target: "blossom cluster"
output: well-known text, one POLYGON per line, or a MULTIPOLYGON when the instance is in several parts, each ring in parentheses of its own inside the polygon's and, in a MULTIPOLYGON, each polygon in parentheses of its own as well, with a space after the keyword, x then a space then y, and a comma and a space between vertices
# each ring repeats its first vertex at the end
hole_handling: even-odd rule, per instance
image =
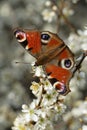
POLYGON ((31 88, 33 94, 35 95, 36 99, 33 99, 32 103, 29 105, 25 105, 27 104, 22 105, 22 113, 16 118, 14 122, 14 126, 11 128, 14 130, 53 130, 53 121, 57 121, 60 115, 62 115, 65 111, 66 107, 63 102, 63 97, 61 97, 45 76, 45 75, 41 66, 39 67, 33 67, 33 70, 35 74, 35 76, 39 76, 40 80, 39 83, 33 81, 31 87, 30 85, 30 90, 31 88))
MULTIPOLYGON (((71 1, 58 1, 48 0, 46 1, 44 7, 45 5, 45 8, 42 12, 43 20, 48 22, 50 23, 55 19, 57 18, 55 17, 60 15, 59 7, 60 8, 61 8, 64 15, 66 16, 70 16, 74 14, 74 11, 71 7, 71 1)), ((78 0, 73 0, 72 3, 74 4, 78 2, 78 0)), ((62 20, 63 22, 63 19, 62 20)))

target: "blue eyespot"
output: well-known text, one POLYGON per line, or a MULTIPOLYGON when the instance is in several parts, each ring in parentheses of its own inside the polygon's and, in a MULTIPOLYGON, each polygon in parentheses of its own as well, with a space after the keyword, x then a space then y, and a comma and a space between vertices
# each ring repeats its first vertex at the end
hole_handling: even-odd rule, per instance
POLYGON ((72 63, 70 59, 66 59, 64 62, 64 64, 68 69, 70 67, 72 63))
POLYGON ((49 40, 50 36, 47 34, 41 34, 41 39, 44 40, 49 40))
POLYGON ((46 44, 50 41, 51 37, 51 33, 49 32, 42 32, 41 35, 41 41, 43 45, 48 45, 46 44))
POLYGON ((61 67, 67 69, 71 69, 73 67, 74 63, 74 61, 70 58, 66 59, 62 59, 61 62, 61 67))

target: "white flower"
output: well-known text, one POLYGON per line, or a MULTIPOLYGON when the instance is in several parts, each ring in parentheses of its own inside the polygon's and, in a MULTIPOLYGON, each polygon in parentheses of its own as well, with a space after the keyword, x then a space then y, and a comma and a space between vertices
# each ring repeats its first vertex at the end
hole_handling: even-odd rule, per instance
POLYGON ((37 97, 38 97, 42 88, 40 84, 35 82, 36 81, 33 81, 31 87, 30 85, 30 89, 31 89, 33 94, 37 97))
POLYGON ((54 95, 50 94, 47 94, 43 96, 42 104, 40 105, 44 106, 42 105, 46 106, 49 106, 56 102, 57 98, 57 96, 51 97, 54 95))
POLYGON ((79 0, 72 0, 72 1, 75 5, 79 0))
POLYGON ((26 130, 25 121, 24 117, 22 116, 24 115, 21 115, 17 117, 14 122, 14 127, 13 125, 12 130, 26 130))
POLYGON ((56 15, 54 11, 52 10, 45 9, 42 13, 43 19, 44 21, 48 21, 49 23, 53 21, 53 20, 56 15))
POLYGON ((80 37, 75 34, 70 34, 69 38, 68 39, 69 46, 72 51, 72 52, 77 53, 81 48, 81 42, 80 37))
POLYGON ((29 108, 27 105, 23 105, 22 108, 23 108, 22 112, 24 112, 25 121, 28 123, 28 122, 33 121, 37 122, 38 118, 37 114, 36 116, 36 110, 37 112, 36 108, 36 104, 35 100, 30 104, 29 108))
POLYGON ((66 7, 63 9, 63 11, 64 15, 69 16, 69 15, 73 15, 74 14, 74 10, 70 9, 66 7))
POLYGON ((22 106, 22 112, 21 116, 18 116, 15 121, 14 123, 14 127, 11 129, 16 130, 53 130, 52 122, 55 120, 57 120, 59 115, 63 113, 65 109, 63 104, 58 101, 59 95, 59 94, 56 90, 51 84, 48 79, 47 80, 45 75, 44 77, 44 72, 41 66, 39 67, 37 67, 33 66, 33 70, 35 73, 35 75, 38 75, 40 79, 39 83, 37 83, 34 81, 33 81, 31 86, 30 89, 31 89, 33 94, 38 98, 34 100, 33 100, 31 104, 29 106, 25 104, 23 105, 22 106))
POLYGON ((38 109, 36 112, 37 115, 42 118, 46 118, 47 112, 46 114, 46 110, 42 108, 43 109, 38 109))
POLYGON ((49 7, 51 6, 51 1, 49 0, 47 0, 45 3, 46 6, 49 7))
POLYGON ((60 103, 59 104, 55 104, 54 107, 54 108, 57 112, 61 114, 65 112, 66 106, 64 104, 60 103))
POLYGON ((78 30, 78 32, 79 36, 78 36, 75 34, 70 34, 69 38, 68 39, 70 49, 71 47, 72 52, 77 53, 81 50, 84 49, 82 50, 87 50, 87 30, 81 31, 82 30, 78 30))
POLYGON ((35 66, 34 67, 35 63, 32 63, 32 70, 34 74, 34 76, 41 77, 46 77, 44 73, 43 68, 42 66, 35 66))
POLYGON ((46 90, 46 94, 43 95, 43 97, 42 101, 41 106, 49 106, 53 104, 57 101, 58 93, 53 86, 51 86, 49 82, 45 81, 47 82, 47 86, 46 84, 44 85, 45 89, 43 90, 46 90), (48 86, 49 84, 49 88, 48 86))
POLYGON ((48 91, 47 92, 48 94, 48 92, 53 90, 54 88, 48 79, 43 80, 43 78, 41 82, 44 84, 44 90, 48 91))
POLYGON ((56 5, 53 5, 52 8, 53 11, 57 11, 58 9, 56 5))
POLYGON ((34 127, 34 130, 53 130, 53 127, 51 121, 47 118, 40 118, 39 120, 34 127))
POLYGON ((82 130, 87 130, 87 125, 83 125, 82 128, 82 130))

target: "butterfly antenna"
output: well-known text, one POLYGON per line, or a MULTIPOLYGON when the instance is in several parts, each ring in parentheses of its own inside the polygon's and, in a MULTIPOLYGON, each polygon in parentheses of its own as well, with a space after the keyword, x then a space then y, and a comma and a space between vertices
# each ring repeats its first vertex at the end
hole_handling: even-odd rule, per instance
POLYGON ((24 64, 30 64, 32 63, 25 62, 15 61, 16 64, 21 64, 19 63, 24 64))

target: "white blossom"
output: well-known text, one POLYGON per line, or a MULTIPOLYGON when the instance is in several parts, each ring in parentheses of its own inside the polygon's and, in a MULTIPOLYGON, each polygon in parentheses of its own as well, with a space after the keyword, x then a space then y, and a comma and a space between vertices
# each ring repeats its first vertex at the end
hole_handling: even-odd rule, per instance
POLYGON ((55 90, 49 91, 51 90, 47 91, 48 92, 44 95, 43 96, 42 104, 40 105, 44 106, 42 105, 46 106, 49 106, 55 103, 57 99, 58 95, 58 94, 55 90))
POLYGON ((44 9, 42 13, 43 19, 44 21, 48 21, 49 23, 52 22, 56 15, 54 11, 52 10, 45 9, 45 11, 44 9))
POLYGON ((41 75, 41 77, 45 77, 45 76, 42 66, 35 66, 34 67, 35 63, 34 61, 31 65, 32 66, 32 70, 34 74, 34 76, 40 77, 41 75))
POLYGON ((42 86, 40 85, 38 84, 40 83, 35 83, 37 82, 33 81, 31 86, 30 89, 31 89, 33 94, 37 97, 38 97, 41 91, 39 90, 42 90, 42 86))
MULTIPOLYGON (((59 115, 63 113, 65 111, 66 107, 62 103, 58 102, 59 95, 58 93, 48 80, 46 77, 45 75, 45 77, 40 75, 40 79, 39 83, 35 82, 36 81, 33 81, 31 87, 30 85, 30 89, 31 89, 33 94, 38 98, 36 99, 34 99, 30 105, 25 105, 27 104, 22 105, 22 114, 16 118, 16 120, 14 122, 14 127, 11 128, 14 130, 28 130, 26 129, 30 130, 53 130, 53 128, 52 124, 53 120, 57 120, 59 115), (28 128, 29 126, 29 129, 28 128)), ((44 72, 41 67, 38 67, 38 69, 43 76, 44 74, 44 72)), ((35 72, 37 68, 33 68, 34 72, 35 72)))
POLYGON ((85 29, 84 31, 80 30, 78 30, 78 34, 80 35, 78 35, 71 33, 68 39, 69 45, 70 49, 71 47, 72 52, 77 53, 81 50, 84 49, 82 50, 87 50, 87 30, 85 29))
POLYGON ((66 8, 63 9, 63 13, 67 16, 72 15, 74 14, 74 10, 70 9, 66 7, 66 8))
POLYGON ((87 125, 83 125, 82 128, 82 130, 87 130, 87 125))
POLYGON ((45 2, 45 4, 47 7, 51 6, 51 2, 52 1, 48 0, 45 2))

